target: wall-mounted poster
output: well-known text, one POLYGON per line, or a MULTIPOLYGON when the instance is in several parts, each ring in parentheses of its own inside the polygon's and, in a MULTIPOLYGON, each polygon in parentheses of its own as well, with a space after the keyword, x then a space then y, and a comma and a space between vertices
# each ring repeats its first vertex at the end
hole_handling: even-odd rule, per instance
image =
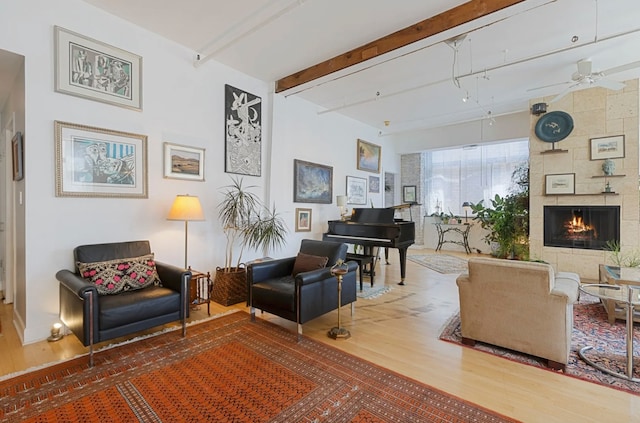
POLYGON ((333 167, 294 159, 294 202, 331 204, 333 195, 332 192, 332 185, 333 167))
POLYGON ((380 193, 380 177, 376 176, 369 176, 369 192, 372 193, 380 193))
POLYGON ((377 145, 358 139, 357 142, 357 169, 376 173, 380 173, 381 155, 381 147, 377 145))
POLYGON ((229 85, 225 85, 225 172, 254 176, 261 176, 261 98, 229 85))
POLYGON ((59 27, 55 25, 54 29, 55 45, 55 90, 59 92, 137 110, 142 110, 142 58, 132 53, 59 27))
POLYGON ((365 205, 367 201, 367 180, 364 178, 355 177, 351 176, 346 176, 346 185, 347 203, 350 204, 365 205))
POLYGON ((148 198, 147 189, 147 136, 77 124, 55 121, 56 179, 56 197, 108 197, 131 198, 148 198))

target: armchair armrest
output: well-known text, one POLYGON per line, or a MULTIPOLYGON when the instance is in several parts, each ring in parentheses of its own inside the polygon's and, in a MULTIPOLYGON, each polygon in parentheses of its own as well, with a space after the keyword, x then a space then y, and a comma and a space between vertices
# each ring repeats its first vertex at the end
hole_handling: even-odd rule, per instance
MULTIPOLYGON (((333 277, 334 277, 331 273, 331 268, 327 267, 326 268, 318 269, 306 272, 300 273, 295 277, 296 285, 307 285, 333 277)), ((358 266, 357 262, 353 261, 346 262, 348 268, 348 272, 354 272, 357 270, 358 266)))
POLYGON ((287 258, 279 259, 253 263, 248 266, 248 276, 247 281, 249 285, 284 276, 292 273, 294 264, 296 259, 295 257, 291 257, 287 258))
POLYGON ((156 269, 163 286, 180 293, 185 294, 186 291, 183 292, 183 288, 182 281, 186 274, 188 274, 187 280, 191 279, 191 273, 180 267, 156 261, 156 269))
POLYGON ((93 290, 94 295, 98 296, 97 290, 94 284, 81 277, 81 276, 68 270, 64 269, 57 272, 56 277, 60 283, 72 292, 76 294, 79 298, 83 298, 86 293, 93 290))

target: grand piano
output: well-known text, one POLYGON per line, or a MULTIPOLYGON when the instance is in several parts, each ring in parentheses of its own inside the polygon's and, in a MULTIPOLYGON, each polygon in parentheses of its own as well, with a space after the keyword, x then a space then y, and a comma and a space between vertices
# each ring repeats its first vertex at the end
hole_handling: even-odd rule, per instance
POLYGON ((354 208, 351 219, 346 221, 338 220, 328 221, 329 228, 327 233, 323 234, 323 240, 361 245, 365 246, 365 254, 373 247, 384 247, 386 253, 388 248, 397 248, 400 256, 401 278, 400 286, 405 283, 407 248, 415 242, 415 222, 399 219, 394 219, 395 211, 399 208, 409 207, 411 205, 404 205, 386 208, 354 208))

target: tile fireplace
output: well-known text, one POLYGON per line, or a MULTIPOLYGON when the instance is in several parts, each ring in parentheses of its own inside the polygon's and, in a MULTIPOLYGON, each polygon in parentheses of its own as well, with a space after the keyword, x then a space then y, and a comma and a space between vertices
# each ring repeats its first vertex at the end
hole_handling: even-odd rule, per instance
POLYGON ((608 241, 620 241, 620 206, 544 206, 544 246, 584 249, 600 250, 604 249, 608 241))

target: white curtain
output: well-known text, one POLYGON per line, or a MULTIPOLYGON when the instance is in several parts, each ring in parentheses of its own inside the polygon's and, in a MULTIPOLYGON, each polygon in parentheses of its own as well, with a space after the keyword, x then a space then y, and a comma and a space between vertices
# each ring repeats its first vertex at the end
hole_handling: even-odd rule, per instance
POLYGON ((504 196, 508 194, 512 185, 511 180, 512 174, 515 168, 528 160, 529 156, 528 139, 521 139, 502 143, 488 144, 425 152, 424 162, 425 166, 425 185, 424 199, 428 215, 436 212, 439 205, 439 212, 452 213, 463 217, 462 203, 467 202, 476 203, 483 199, 485 205, 491 205, 490 199, 497 194, 504 196))

